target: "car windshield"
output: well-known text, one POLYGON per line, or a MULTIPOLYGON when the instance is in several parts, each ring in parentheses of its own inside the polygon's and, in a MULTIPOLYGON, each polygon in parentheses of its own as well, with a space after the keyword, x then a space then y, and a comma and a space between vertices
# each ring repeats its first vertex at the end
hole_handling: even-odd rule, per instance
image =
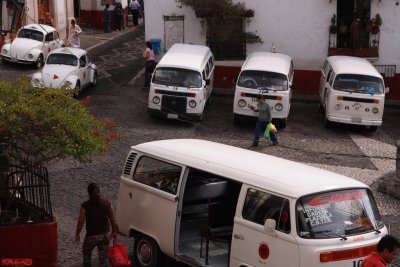
POLYGON ((152 82, 157 84, 171 86, 178 86, 185 87, 198 88, 202 87, 202 77, 200 73, 196 71, 178 68, 171 68, 161 67, 156 69, 153 78, 152 82))
POLYGON ((237 85, 243 87, 254 89, 266 89, 278 91, 283 91, 288 90, 288 81, 286 76, 282 74, 273 72, 248 70, 246 71, 242 71, 239 78, 237 85))
POLYGON ((351 74, 340 74, 336 76, 333 86, 334 90, 344 91, 353 93, 372 94, 383 94, 384 90, 383 80, 380 78, 371 76, 351 74))
POLYGON ((46 63, 47 65, 54 64, 64 65, 77 66, 78 62, 78 60, 76 56, 69 54, 61 54, 53 53, 55 54, 50 54, 48 58, 46 63))
POLYGON ((356 235, 368 232, 376 231, 384 226, 379 214, 375 203, 369 190, 363 189, 352 189, 350 190, 345 190, 329 192, 321 194, 303 197, 298 202, 296 207, 297 215, 297 227, 299 236, 303 238, 314 239, 319 239, 343 237, 350 235, 356 235))
POLYGON ((25 38, 35 40, 42 42, 43 42, 44 36, 45 35, 41 32, 36 30, 30 29, 21 29, 18 33, 17 37, 20 38, 25 38))

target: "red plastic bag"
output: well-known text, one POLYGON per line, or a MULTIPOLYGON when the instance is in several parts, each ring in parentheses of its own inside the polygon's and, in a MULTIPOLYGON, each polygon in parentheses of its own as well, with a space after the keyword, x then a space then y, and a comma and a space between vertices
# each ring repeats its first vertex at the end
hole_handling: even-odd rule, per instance
POLYGON ((118 240, 114 240, 113 242, 113 246, 108 248, 108 257, 112 267, 116 267, 129 266, 131 265, 131 261, 128 258, 128 256, 126 248, 124 244, 118 244, 118 240))

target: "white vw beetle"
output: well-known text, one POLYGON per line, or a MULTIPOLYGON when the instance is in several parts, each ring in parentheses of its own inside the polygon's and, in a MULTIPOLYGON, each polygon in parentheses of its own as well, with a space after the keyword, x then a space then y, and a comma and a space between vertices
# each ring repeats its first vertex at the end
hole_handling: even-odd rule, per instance
POLYGON ((32 77, 31 83, 35 87, 44 88, 42 87, 59 88, 65 86, 74 90, 75 94, 77 94, 85 87, 91 85, 96 86, 98 74, 96 65, 92 63, 89 55, 85 50, 78 48, 68 48, 64 47, 55 50, 50 53, 44 66, 41 72, 35 73, 32 77))
POLYGON ((5 44, 1 50, 1 56, 3 63, 12 62, 23 64, 35 64, 37 68, 41 68, 48 55, 51 51, 60 47, 64 46, 64 42, 60 39, 59 34, 56 29, 48 25, 36 24, 29 24, 20 29, 16 37, 11 44, 5 44))

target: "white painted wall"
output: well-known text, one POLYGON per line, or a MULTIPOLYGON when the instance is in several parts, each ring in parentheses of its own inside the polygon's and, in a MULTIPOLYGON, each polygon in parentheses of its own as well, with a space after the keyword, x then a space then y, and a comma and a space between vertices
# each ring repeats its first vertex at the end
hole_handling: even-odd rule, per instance
MULTIPOLYGON (((246 32, 256 32, 263 40, 264 44, 247 44, 247 52, 260 51, 270 51, 273 42, 278 52, 285 53, 294 58, 295 69, 308 70, 318 70, 327 56, 329 38, 328 33, 331 16, 336 13, 337 2, 334 0, 290 0, 245 0, 247 7, 255 10, 255 15, 246 26, 246 32)), ((194 11, 189 7, 178 7, 175 0, 145 0, 145 22, 146 40, 157 37, 164 41, 164 26, 163 15, 185 15, 184 37, 186 43, 206 44, 205 29, 201 28, 200 19, 195 17, 194 11)), ((377 64, 396 64, 398 73, 400 70, 400 55, 398 51, 400 46, 400 32, 397 27, 400 23, 400 6, 395 6, 396 0, 371 0, 371 14, 380 13, 383 23, 381 29, 379 59, 372 63, 377 64)), ((229 66, 233 63, 224 62, 229 66)), ((240 64, 239 61, 232 65, 240 64)))

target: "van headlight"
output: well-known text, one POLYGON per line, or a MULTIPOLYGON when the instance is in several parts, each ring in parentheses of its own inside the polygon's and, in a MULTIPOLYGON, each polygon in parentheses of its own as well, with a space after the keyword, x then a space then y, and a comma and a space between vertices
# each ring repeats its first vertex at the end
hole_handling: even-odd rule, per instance
POLYGON ((275 110, 278 111, 282 111, 283 109, 283 105, 281 103, 277 103, 275 106, 275 110))
POLYGON ((246 105, 246 101, 242 99, 238 101, 238 105, 240 108, 244 108, 246 105))
POLYGON ((373 113, 375 114, 379 113, 379 109, 377 107, 373 107, 372 110, 373 113))
POLYGON ((189 103, 189 107, 191 108, 195 108, 196 106, 196 101, 194 100, 190 100, 189 103))
POLYGON ((160 98, 158 96, 154 96, 152 100, 153 103, 155 104, 159 104, 160 102, 160 98))

